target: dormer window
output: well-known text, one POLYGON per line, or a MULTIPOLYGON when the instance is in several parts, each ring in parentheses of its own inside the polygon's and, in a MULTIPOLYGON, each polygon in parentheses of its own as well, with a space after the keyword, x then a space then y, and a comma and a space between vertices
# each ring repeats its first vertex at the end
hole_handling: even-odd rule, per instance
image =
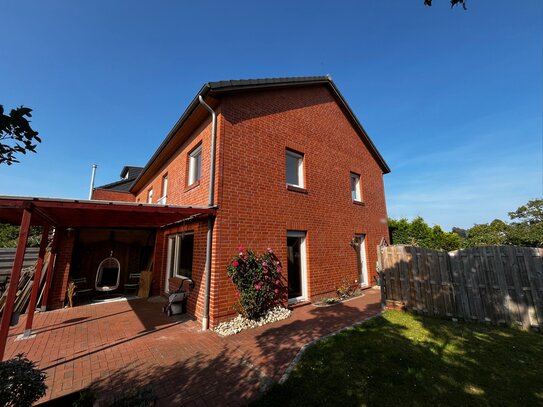
POLYGON ((201 144, 189 153, 189 173, 188 184, 189 186, 199 181, 201 176, 201 168, 202 148, 201 144))

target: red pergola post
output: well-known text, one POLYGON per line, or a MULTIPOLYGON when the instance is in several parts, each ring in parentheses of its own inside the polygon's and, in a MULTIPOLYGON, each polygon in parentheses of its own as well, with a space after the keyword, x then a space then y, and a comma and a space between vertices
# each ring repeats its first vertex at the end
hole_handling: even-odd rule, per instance
POLYGON ((0 361, 3 360, 9 328, 13 313, 16 294, 23 264, 29 232, 31 217, 31 213, 29 209, 24 209, 23 211, 17 247, 7 295, 0 325, 0 361))
POLYGON ((31 335, 33 319, 35 311, 38 294, 40 286, 42 271, 46 249, 48 241, 49 231, 50 227, 46 223, 43 227, 39 251, 38 258, 36 265, 36 269, 34 274, 32 290, 30 301, 28 307, 26 323, 24 337, 27 337, 31 335))
POLYGON ((60 235, 60 229, 57 227, 55 227, 53 239, 49 261, 48 266, 46 272, 46 280, 40 309, 43 313, 46 309, 53 274, 54 266, 55 261, 59 243, 60 235))

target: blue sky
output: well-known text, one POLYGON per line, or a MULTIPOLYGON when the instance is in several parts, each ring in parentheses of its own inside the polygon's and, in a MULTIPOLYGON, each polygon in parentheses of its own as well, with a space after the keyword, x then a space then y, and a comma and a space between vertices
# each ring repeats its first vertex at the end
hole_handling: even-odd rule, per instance
POLYGON ((200 87, 209 80, 330 74, 392 169, 385 179, 389 217, 422 216, 431 224, 465 227, 503 217, 526 201, 543 195, 543 1, 469 0, 468 11, 450 8, 447 0, 434 0, 433 8, 423 7, 423 0, 376 0, 329 2, 303 1, 230 2, 134 1, 3 1, 0 31, 0 103, 9 108, 23 104, 34 109, 33 125, 44 139, 36 154, 22 157, 20 164, 0 167, 0 194, 87 198, 92 163, 98 163, 97 185, 116 181, 123 164, 144 165, 200 87))

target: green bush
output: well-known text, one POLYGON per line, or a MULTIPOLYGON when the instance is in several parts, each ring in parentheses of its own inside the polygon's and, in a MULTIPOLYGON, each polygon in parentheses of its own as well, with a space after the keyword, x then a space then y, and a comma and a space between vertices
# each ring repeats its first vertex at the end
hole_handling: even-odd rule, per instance
POLYGON ((25 407, 30 406, 36 401, 45 395, 47 387, 45 383, 46 376, 41 370, 37 369, 35 363, 26 358, 24 354, 18 354, 16 357, 0 363, 0 406, 10 406, 25 407))
POLYGON ((274 253, 272 249, 268 248, 265 253, 259 256, 249 250, 245 251, 241 246, 238 254, 227 267, 228 275, 232 280, 237 289, 237 294, 241 313, 246 317, 253 320, 258 319, 274 306, 281 303, 285 292, 285 287, 283 283, 281 263, 274 253))

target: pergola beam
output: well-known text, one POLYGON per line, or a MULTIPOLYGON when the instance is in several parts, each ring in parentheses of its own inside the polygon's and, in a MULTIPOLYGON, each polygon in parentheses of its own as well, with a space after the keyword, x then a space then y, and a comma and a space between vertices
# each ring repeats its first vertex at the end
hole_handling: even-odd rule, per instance
POLYGON ((8 292, 0 324, 0 361, 3 360, 10 324, 12 317, 17 290, 22 268, 27 245, 31 219, 31 213, 29 209, 24 209, 23 211, 17 247, 9 284, 8 292))

